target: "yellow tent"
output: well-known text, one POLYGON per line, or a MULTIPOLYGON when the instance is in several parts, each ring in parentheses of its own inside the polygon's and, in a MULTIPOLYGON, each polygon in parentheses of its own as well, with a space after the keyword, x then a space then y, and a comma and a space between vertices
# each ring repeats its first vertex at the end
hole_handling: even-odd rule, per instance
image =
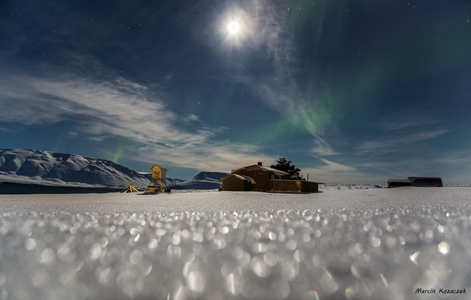
POLYGON ((139 191, 131 185, 133 184, 131 184, 125 189, 120 193, 135 193, 139 191))

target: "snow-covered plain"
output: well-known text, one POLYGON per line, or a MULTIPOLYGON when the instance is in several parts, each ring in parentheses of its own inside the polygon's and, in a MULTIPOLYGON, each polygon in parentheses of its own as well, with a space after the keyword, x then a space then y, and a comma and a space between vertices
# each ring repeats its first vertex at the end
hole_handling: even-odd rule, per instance
POLYGON ((387 184, 383 185, 379 185, 365 184, 362 185, 358 184, 319 184, 319 190, 322 191, 327 191, 348 190, 355 190, 368 189, 387 188, 387 184))
POLYGON ((369 189, 328 191, 312 194, 217 192, 146 195, 134 194, 0 195, 0 299, 297 299, 471 299, 471 188, 422 188, 406 187, 395 189, 369 189), (467 289, 467 294, 452 295, 439 293, 440 287, 446 290, 467 289), (418 288, 436 290, 436 295, 415 294, 418 288))

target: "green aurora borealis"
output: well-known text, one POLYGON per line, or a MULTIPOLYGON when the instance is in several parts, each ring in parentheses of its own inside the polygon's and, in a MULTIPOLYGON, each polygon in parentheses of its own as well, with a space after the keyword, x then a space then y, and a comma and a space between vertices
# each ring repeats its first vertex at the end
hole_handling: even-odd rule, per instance
POLYGON ((0 77, 0 132, 1 148, 23 148, 72 153, 109 159, 139 171, 146 171, 155 162, 169 167, 171 177, 190 178, 199 170, 224 171, 261 161, 268 165, 284 155, 312 179, 322 182, 353 183, 384 183, 388 178, 414 176, 441 176, 445 183, 470 184, 471 150, 471 2, 463 0, 441 1, 358 1, 350 0, 328 1, 220 1, 206 0, 193 3, 166 1, 143 1, 129 2, 83 1, 77 4, 50 0, 39 3, 32 1, 6 1, 0 5, 0 77), (230 34, 226 28, 229 21, 239 21, 242 30, 237 34, 230 34))

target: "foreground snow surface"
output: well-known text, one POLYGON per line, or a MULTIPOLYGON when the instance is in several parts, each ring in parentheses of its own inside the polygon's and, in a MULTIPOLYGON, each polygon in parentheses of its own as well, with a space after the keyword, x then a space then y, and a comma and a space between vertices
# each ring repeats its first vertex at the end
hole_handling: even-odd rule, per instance
POLYGON ((0 195, 0 299, 297 299, 471 299, 471 188, 400 188, 341 191, 329 191, 313 194, 284 194, 228 192, 182 193, 166 195, 112 194, 36 195, 0 195), (438 293, 440 288, 451 290, 466 288, 468 294, 454 295, 438 293), (414 293, 418 288, 436 290, 435 296, 414 293))

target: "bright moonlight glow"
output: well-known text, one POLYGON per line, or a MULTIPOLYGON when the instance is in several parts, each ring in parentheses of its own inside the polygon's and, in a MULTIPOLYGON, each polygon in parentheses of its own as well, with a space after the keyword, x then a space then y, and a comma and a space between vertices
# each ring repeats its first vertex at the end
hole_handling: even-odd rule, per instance
POLYGON ((230 33, 234 34, 238 32, 240 28, 239 24, 236 22, 230 22, 228 26, 228 29, 230 33))

